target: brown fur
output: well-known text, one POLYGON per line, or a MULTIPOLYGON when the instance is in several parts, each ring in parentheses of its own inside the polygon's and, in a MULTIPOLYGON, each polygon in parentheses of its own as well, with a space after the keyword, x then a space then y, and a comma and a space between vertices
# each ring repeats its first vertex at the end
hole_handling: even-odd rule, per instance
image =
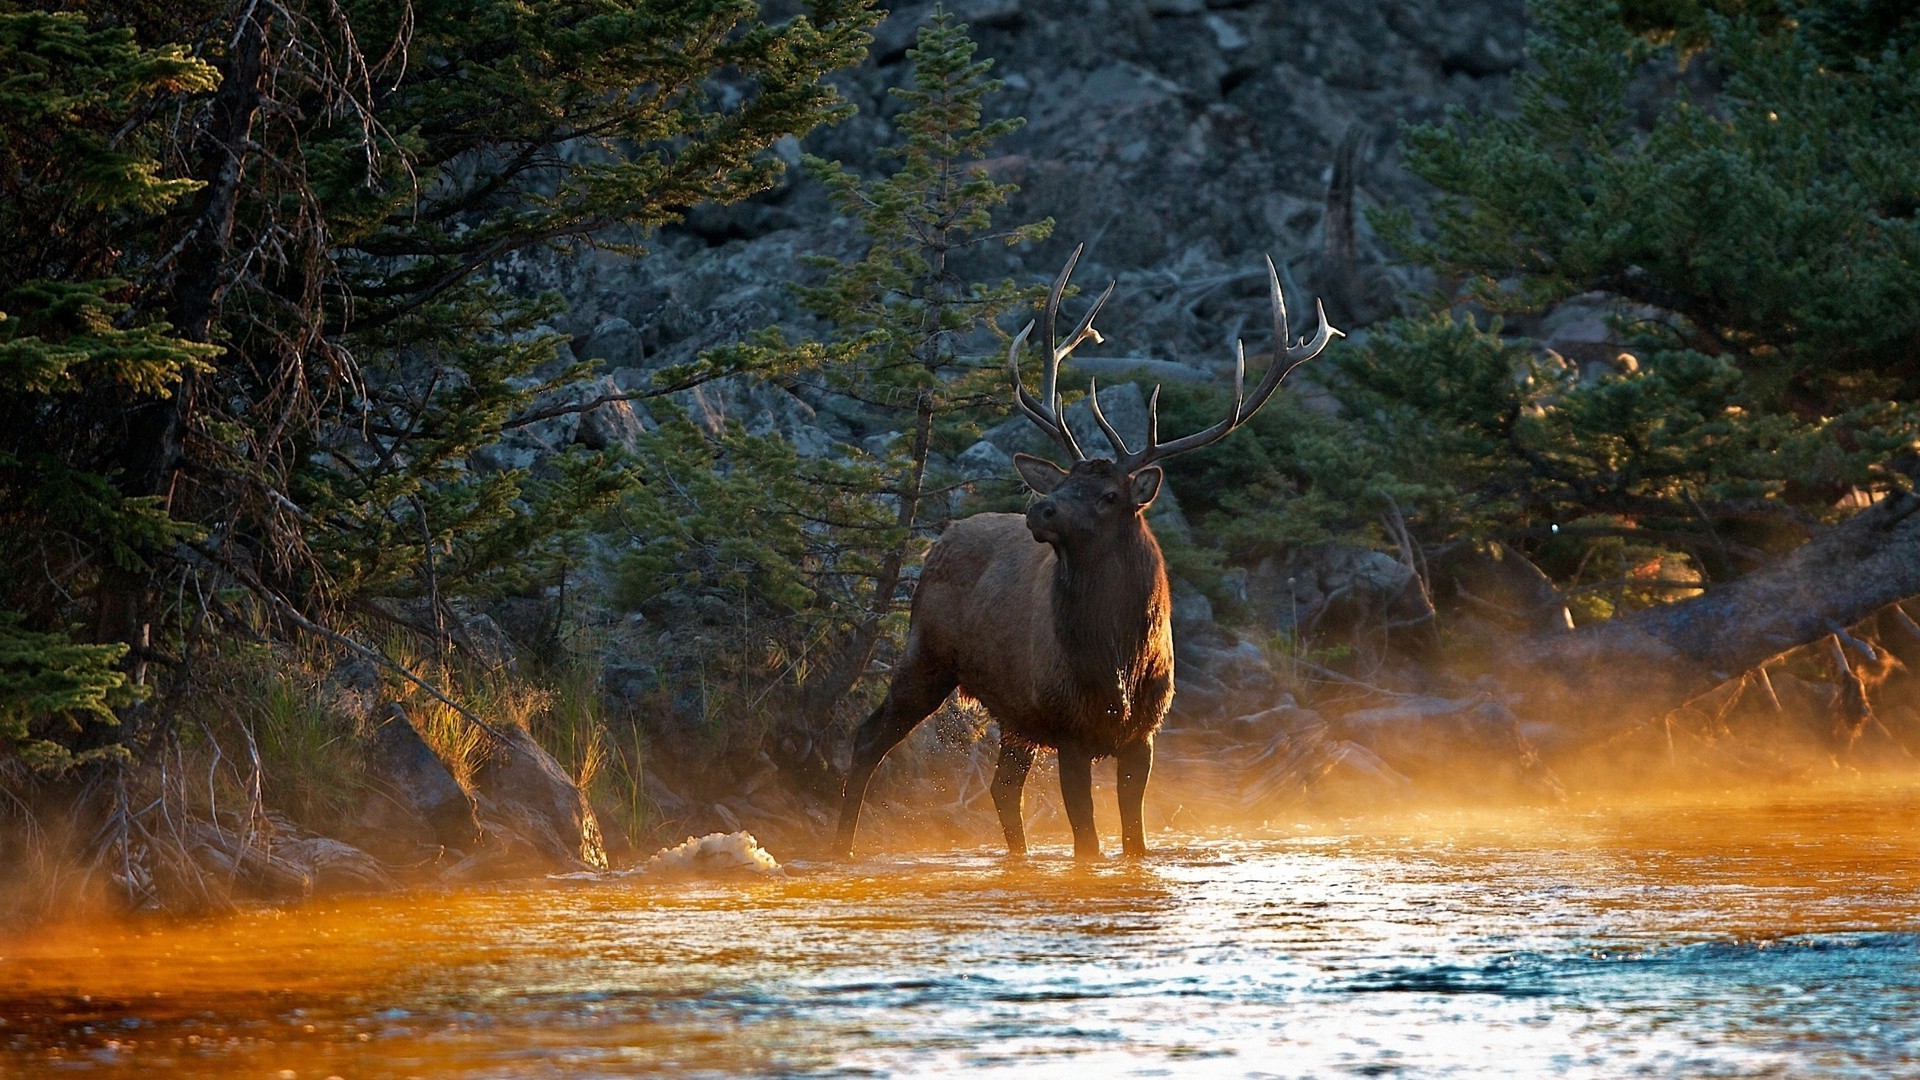
POLYGON ((1144 853, 1139 806, 1151 761, 1152 739, 1172 698, 1173 666, 1169 592, 1162 554, 1143 516, 1159 483, 1158 469, 1137 480, 1104 460, 1087 461, 1055 478, 1024 460, 1022 472, 1049 493, 1026 514, 982 514, 951 525, 927 556, 915 597, 907 643, 887 698, 856 733, 854 761, 846 787, 838 848, 850 850, 867 781, 881 757, 956 688, 980 701, 998 721, 1002 734, 1002 763, 995 779, 995 798, 1012 853, 1025 851, 1018 796, 1035 747, 1057 749, 1078 854, 1097 853, 1089 803, 1076 789, 1093 758, 1121 758, 1123 843, 1128 853, 1144 853))
POLYGON ((1049 291, 1039 343, 1044 366, 1037 398, 1021 383, 1018 361, 1036 323, 1016 334, 1007 356, 1016 407, 1076 461, 1070 473, 1030 455, 1015 455, 1016 470, 1041 498, 1024 515, 984 514, 953 525, 929 553, 914 602, 908 641, 885 700, 857 730, 834 849, 850 854, 867 785, 881 758, 958 687, 982 702, 999 722, 1003 736, 992 796, 1012 855, 1025 854, 1022 789, 1037 746, 1057 749, 1063 799, 1078 859, 1100 854, 1091 801, 1091 763, 1096 757, 1115 756, 1123 849, 1129 855, 1145 854, 1142 806, 1153 758, 1153 738, 1174 692, 1169 593, 1162 554, 1143 517, 1163 481, 1155 461, 1205 446, 1229 434, 1258 411, 1292 369, 1317 355, 1337 333, 1320 311, 1317 333, 1296 343, 1289 333, 1278 270, 1267 260, 1276 357, 1250 395, 1242 394, 1243 361, 1236 371, 1234 406, 1228 416, 1204 430, 1162 444, 1157 437, 1157 390, 1148 405, 1147 443, 1133 452, 1100 411, 1097 385, 1089 383, 1090 410, 1120 460, 1086 459, 1060 410, 1058 364, 1084 340, 1102 340, 1092 324, 1114 287, 1097 298, 1062 345, 1055 319, 1081 250, 1077 247, 1049 291))

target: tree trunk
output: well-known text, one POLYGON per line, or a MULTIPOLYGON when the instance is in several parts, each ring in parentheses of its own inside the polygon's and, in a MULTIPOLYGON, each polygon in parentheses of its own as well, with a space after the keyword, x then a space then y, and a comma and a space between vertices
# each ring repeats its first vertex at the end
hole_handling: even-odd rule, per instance
POLYGON ((896 521, 903 534, 900 543, 884 557, 867 615, 851 637, 830 674, 810 686, 806 695, 806 714, 809 730, 821 731, 837 705, 855 686, 873 660, 885 618, 894 610, 894 599, 913 540, 929 454, 935 405, 930 391, 923 391, 919 396, 909 466, 900 490, 896 521))
MULTIPOLYGON (((167 286, 167 315, 181 338, 199 343, 213 342, 220 299, 233 280, 232 239, 254 124, 265 99, 270 59, 265 7, 248 8, 233 39, 233 48, 222 67, 222 82, 211 103, 207 125, 192 142, 199 161, 194 173, 204 184, 167 286)), ((160 498, 171 513, 173 479, 182 455, 186 422, 199 389, 197 376, 189 370, 167 398, 129 409, 119 451, 121 492, 131 498, 160 498)), ((130 647, 126 663, 133 682, 142 683, 155 604, 149 573, 115 566, 106 571, 97 590, 95 640, 126 642, 130 647)))
POLYGON ((1570 737, 1604 734, 1622 724, 1660 716, 1788 651, 1814 642, 1891 604, 1920 594, 1920 497, 1898 491, 1767 568, 1697 596, 1551 638, 1530 638, 1505 681, 1522 695, 1515 711, 1568 732, 1570 737))

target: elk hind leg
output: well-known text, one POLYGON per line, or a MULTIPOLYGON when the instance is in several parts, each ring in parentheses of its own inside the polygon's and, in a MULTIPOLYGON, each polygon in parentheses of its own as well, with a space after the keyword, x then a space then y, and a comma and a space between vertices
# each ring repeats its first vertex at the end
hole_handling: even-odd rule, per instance
POLYGON ((1094 816, 1091 786, 1092 755, 1086 751, 1061 747, 1058 753, 1058 764, 1064 808, 1073 833, 1075 858, 1083 860, 1100 858, 1101 851, 1094 816))
POLYGON ((1121 825, 1123 853, 1131 858, 1146 855, 1143 819, 1144 796, 1153 761, 1153 745, 1150 737, 1141 743, 1122 750, 1116 755, 1118 800, 1121 825))
POLYGON ((1023 790, 1034 756, 1034 748, 1031 744, 1002 735, 999 755, 992 783, 993 802, 1006 840, 1009 856, 1022 857, 1027 854, 1023 820, 1023 790))
POLYGON ((873 773, 885 755, 942 702, 958 683, 949 675, 931 673, 910 661, 903 663, 882 703, 856 728, 853 739, 853 759, 843 790, 842 808, 833 853, 845 857, 850 856, 865 795, 873 773))

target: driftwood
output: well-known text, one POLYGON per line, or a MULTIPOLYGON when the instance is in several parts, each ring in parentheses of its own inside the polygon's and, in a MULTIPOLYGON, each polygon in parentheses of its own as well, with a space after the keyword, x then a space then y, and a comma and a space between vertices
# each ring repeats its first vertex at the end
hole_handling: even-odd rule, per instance
POLYGON ((1897 491, 1844 523, 1822 533, 1774 565, 1696 596, 1563 634, 1527 638, 1501 680, 1516 693, 1515 712, 1550 724, 1575 737, 1604 735, 1625 725, 1664 715, 1732 679, 1738 679, 1791 650, 1822 641, 1896 603, 1920 593, 1920 497, 1897 491))

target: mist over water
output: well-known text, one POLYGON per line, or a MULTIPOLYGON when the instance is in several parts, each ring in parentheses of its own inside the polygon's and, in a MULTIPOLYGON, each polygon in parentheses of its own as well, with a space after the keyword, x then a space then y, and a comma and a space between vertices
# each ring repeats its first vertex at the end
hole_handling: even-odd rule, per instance
POLYGON ((0 944, 0 1075, 368 1076, 606 1074, 845 1076, 1008 1073, 1069 1076, 1571 1075, 1575 1076, 1920 1076, 1920 790, 1883 790, 1767 801, 1423 815, 1161 836, 1149 861, 1076 868, 1051 832, 1029 865, 1009 865, 993 850, 924 848, 842 864, 793 863, 786 878, 685 883, 565 882, 339 902, 204 921, 65 927, 0 944))

